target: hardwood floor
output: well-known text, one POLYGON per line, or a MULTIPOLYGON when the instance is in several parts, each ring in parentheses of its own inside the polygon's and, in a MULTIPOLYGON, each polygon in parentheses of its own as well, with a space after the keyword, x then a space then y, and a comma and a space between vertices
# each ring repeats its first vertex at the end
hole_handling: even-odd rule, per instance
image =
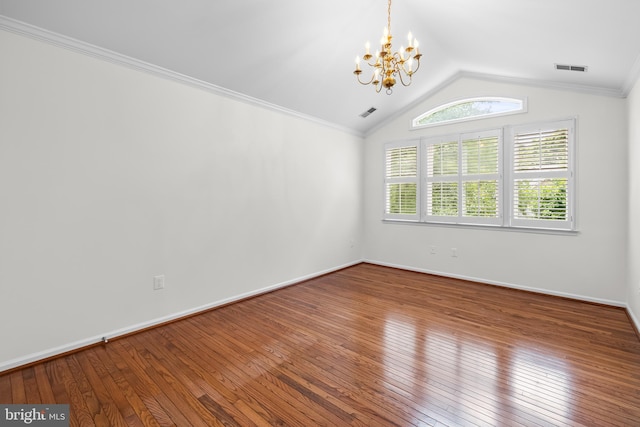
POLYGON ((640 426, 640 342, 624 310, 366 264, 362 264, 290 287, 0 376, 0 403, 70 403, 71 426, 250 426, 277 425, 300 426, 474 426, 640 426))

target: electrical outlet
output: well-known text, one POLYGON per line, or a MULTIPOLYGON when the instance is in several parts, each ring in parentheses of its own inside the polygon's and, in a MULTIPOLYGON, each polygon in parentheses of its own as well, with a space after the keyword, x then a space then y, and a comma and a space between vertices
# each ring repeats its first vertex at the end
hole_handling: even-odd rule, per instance
POLYGON ((452 257, 456 257, 458 256, 458 252, 457 248, 451 248, 451 255, 452 257))
POLYGON ((433 244, 430 248, 430 254, 436 254, 436 246, 434 245, 433 244))
POLYGON ((156 290, 160 290, 165 288, 165 276, 163 275, 158 275, 153 277, 153 289, 156 290))

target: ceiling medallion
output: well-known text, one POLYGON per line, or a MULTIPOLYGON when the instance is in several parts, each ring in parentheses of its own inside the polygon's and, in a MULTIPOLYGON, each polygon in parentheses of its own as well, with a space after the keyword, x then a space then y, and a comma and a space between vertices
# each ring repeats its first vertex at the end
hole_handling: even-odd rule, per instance
POLYGON ((411 31, 408 35, 408 47, 401 46, 399 51, 395 52, 392 51, 391 18, 391 0, 388 0, 388 15, 387 26, 383 31, 383 36, 380 41, 381 47, 373 56, 370 52, 370 44, 368 41, 365 45, 366 52, 362 58, 372 71, 371 78, 367 81, 361 81, 361 75, 363 72, 360 66, 360 56, 356 57, 356 68, 353 73, 356 75, 358 82, 364 85, 372 84, 378 94, 384 86, 388 95, 392 94, 392 89, 396 82, 397 77, 404 86, 409 86, 412 81, 412 77, 419 68, 421 55, 418 49, 418 41, 412 37, 411 31))

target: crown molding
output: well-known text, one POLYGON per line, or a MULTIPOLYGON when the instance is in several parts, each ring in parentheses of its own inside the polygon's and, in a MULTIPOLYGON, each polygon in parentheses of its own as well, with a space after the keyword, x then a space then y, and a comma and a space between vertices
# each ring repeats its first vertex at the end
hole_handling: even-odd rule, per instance
MULTIPOLYGON (((414 101, 369 129, 365 133, 365 138, 387 125, 407 112, 430 98, 456 81, 465 78, 525 86, 537 87, 547 89, 562 90, 593 95, 620 98, 625 98, 633 86, 633 82, 628 90, 622 90, 582 85, 551 81, 546 81, 481 73, 460 70, 456 72, 444 80, 414 101)), ((634 68, 637 68, 635 81, 640 74, 640 57, 639 57, 634 68)))
POLYGON ((623 86, 622 92, 626 98, 633 89, 635 85, 640 79, 640 56, 639 54, 633 65, 623 86))
POLYGON ((237 92, 146 62, 106 49, 66 36, 4 16, 0 14, 0 29, 66 49, 84 55, 166 79, 245 103, 308 121, 362 138, 364 133, 316 117, 305 114, 256 98, 237 92))
POLYGON ((365 131, 361 131, 343 126, 312 116, 308 115, 237 92, 152 64, 66 36, 47 30, 4 16, 0 14, 0 29, 37 40, 78 53, 149 74, 170 80, 252 105, 308 121, 359 137, 367 137, 387 124, 459 79, 467 78, 560 90, 570 91, 594 95, 623 98, 629 94, 640 77, 640 54, 636 60, 622 89, 605 88, 551 81, 545 81, 472 72, 461 70, 455 73, 437 85, 413 102, 365 131))
POLYGON ((576 84, 570 83, 514 77, 496 75, 463 71, 458 72, 458 78, 462 78, 466 77, 481 80, 513 84, 518 85, 538 87, 542 88, 568 91, 582 93, 592 95, 620 98, 626 97, 621 89, 616 89, 576 84))

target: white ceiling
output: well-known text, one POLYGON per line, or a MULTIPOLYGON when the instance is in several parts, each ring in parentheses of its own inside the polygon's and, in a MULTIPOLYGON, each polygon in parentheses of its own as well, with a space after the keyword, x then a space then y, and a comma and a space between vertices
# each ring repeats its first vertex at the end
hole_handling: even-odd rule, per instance
POLYGON ((423 59, 411 87, 396 86, 390 96, 357 83, 353 74, 355 55, 362 56, 365 41, 378 42, 386 22, 387 4, 385 0, 150 0, 0 0, 0 15, 131 57, 245 95, 364 134, 388 118, 431 93, 444 83, 459 75, 479 75, 576 89, 624 97, 640 72, 640 0, 395 0, 392 6, 392 32, 397 49, 410 30, 419 41, 423 59), (554 63, 589 66, 587 73, 555 70, 554 63), (359 115, 372 106, 379 110, 365 119, 359 115))

